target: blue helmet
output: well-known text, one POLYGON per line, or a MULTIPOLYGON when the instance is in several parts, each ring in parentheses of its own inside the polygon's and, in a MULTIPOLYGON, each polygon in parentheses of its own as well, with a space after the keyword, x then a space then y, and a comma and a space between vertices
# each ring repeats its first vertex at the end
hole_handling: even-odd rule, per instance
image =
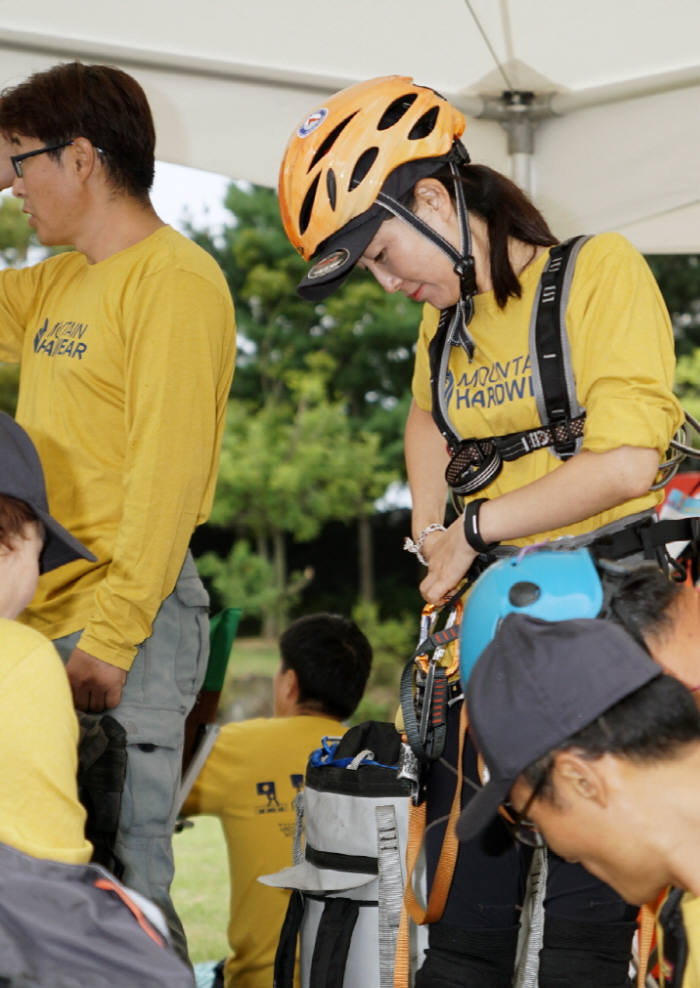
POLYGON ((603 603, 603 591, 599 575, 590 552, 587 548, 560 550, 544 548, 530 550, 496 561, 475 582, 464 605, 460 637, 460 673, 463 689, 479 656, 494 636, 502 619, 509 613, 524 613, 548 621, 598 617, 603 603))

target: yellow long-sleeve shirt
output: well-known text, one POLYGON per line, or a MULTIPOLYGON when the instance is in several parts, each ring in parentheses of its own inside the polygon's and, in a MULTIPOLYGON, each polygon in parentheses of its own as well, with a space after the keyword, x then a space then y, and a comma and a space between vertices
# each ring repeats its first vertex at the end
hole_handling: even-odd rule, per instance
POLYGON ((208 517, 213 497, 226 406, 235 360, 235 325, 232 301, 223 274, 209 254, 166 225, 137 244, 93 265, 78 251, 59 255, 31 268, 0 271, 0 361, 22 362, 17 418, 35 442, 44 467, 51 512, 96 554, 98 563, 77 561, 42 576, 36 597, 22 619, 52 639, 84 628, 80 646, 88 653, 128 670, 139 644, 148 636, 159 605, 173 588, 194 528, 208 517))
MULTIPOLYGON (((672 389, 675 364, 672 329, 664 301, 642 255, 618 233, 596 235, 583 246, 577 259, 566 314, 567 335, 578 400, 587 411, 582 449, 599 453, 625 445, 656 448, 661 458, 684 416, 672 389)), ((476 347, 471 361, 461 347, 452 348, 445 394, 450 417, 463 439, 503 435, 540 426, 532 383, 529 347, 529 323, 541 274, 550 253, 546 251, 519 275, 523 296, 509 299, 505 310, 499 309, 492 290, 475 296, 475 314, 469 328, 476 347)), ((504 465, 502 471, 478 496, 494 498, 534 482, 558 467, 560 462, 549 448, 542 448, 504 465)), ((577 523, 509 541, 517 545, 565 535, 579 535, 653 507, 664 497, 660 491, 653 491, 577 523)), ((439 312, 426 304, 420 331, 413 378, 413 396, 421 410, 432 410, 428 346, 437 328, 439 312)))

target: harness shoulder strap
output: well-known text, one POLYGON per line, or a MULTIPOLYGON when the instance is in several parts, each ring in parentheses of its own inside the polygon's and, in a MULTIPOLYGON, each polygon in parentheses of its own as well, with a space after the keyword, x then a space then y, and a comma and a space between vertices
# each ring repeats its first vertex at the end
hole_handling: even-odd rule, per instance
POLYGON ((448 336, 455 308, 441 310, 438 326, 430 342, 428 349, 430 371, 431 401, 432 417, 438 429, 447 442, 451 450, 461 438, 457 433, 449 420, 447 413, 444 393, 448 372, 448 364, 452 346, 448 336))
POLYGON ((529 350, 531 357, 533 387, 540 419, 543 425, 552 428, 554 454, 565 460, 580 449, 581 439, 572 434, 567 425, 584 411, 577 398, 566 323, 566 313, 576 260, 580 250, 590 237, 578 235, 551 248, 549 259, 541 276, 532 312, 529 336, 529 350))

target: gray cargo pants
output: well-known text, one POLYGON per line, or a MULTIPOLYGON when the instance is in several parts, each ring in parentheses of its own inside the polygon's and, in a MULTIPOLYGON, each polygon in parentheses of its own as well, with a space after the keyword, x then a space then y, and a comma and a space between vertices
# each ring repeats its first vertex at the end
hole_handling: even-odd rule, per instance
MULTIPOLYGON (((174 590, 163 602, 154 620, 151 636, 141 644, 127 677, 120 704, 108 712, 125 727, 127 735, 127 767, 115 851, 126 868, 121 881, 154 901, 164 912, 176 951, 187 960, 186 938, 169 893, 174 870, 171 840, 175 814, 174 807, 180 781, 185 722, 205 675, 209 648, 208 597, 189 550, 174 590)), ((53 641, 65 663, 80 639, 81 630, 53 641)))

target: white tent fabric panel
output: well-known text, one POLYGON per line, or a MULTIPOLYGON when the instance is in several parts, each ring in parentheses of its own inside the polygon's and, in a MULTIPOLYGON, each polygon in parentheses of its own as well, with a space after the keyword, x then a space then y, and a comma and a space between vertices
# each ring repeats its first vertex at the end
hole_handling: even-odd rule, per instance
POLYGON ((577 233, 614 229, 624 233, 643 251, 694 252, 700 250, 700 228, 696 222, 700 198, 700 86, 588 109, 541 123, 536 136, 534 196, 558 235, 564 237, 577 233), (695 105, 694 123, 688 108, 695 105))
POLYGON ((195 5, 162 0, 123 0, 111 7, 84 0, 67 0, 62 6, 45 0, 22 6, 0 1, 0 87, 19 81, 31 72, 72 57, 121 65, 141 80, 154 108, 160 159, 274 186, 281 155, 292 128, 331 91, 364 78, 396 71, 433 86, 463 108, 469 119, 465 141, 473 157, 526 182, 559 235, 620 228, 644 251, 700 251, 700 226, 697 221, 700 184, 700 4, 697 0, 430 0, 258 0, 199 0, 195 5), (532 90, 544 118, 535 127, 532 154, 509 155, 506 134, 497 119, 476 119, 508 89, 532 90))

